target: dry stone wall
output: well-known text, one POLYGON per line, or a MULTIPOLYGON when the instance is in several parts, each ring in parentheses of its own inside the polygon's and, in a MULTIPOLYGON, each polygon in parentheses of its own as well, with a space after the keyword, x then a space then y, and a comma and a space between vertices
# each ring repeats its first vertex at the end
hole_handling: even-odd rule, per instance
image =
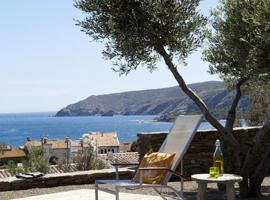
MULTIPOLYGON (((212 159, 213 153, 215 149, 215 140, 220 138, 220 134, 215 130, 198 130, 189 147, 187 152, 184 157, 184 174, 188 176, 192 174, 201 173, 207 173, 211 165, 212 167, 212 159)), ((145 132, 141 133, 138 133, 138 141, 140 152, 140 160, 144 154, 152 148, 154 151, 158 151, 159 148, 168 134, 165 132, 145 132)), ((248 148, 252 145, 252 138, 255 136, 259 129, 259 127, 249 127, 245 128, 237 128, 234 130, 234 134, 237 139, 240 143, 240 148, 247 152, 248 148)), ((264 138, 265 143, 264 146, 270 145, 270 137, 266 137, 268 138, 264 138)), ((177 170, 180 171, 180 165, 177 170)), ((265 148, 262 148, 263 152, 265 148)))
MULTIPOLYGON (((33 188, 44 188, 60 186, 67 185, 93 184, 94 184, 95 180, 108 179, 115 179, 115 169, 104 169, 102 170, 95 170, 75 172, 56 174, 47 174, 43 177, 32 179, 22 179, 14 177, 11 177, 0 179, 0 192, 2 191, 17 190, 21 190, 33 188)), ((121 179, 129 179, 134 176, 134 171, 126 168, 119 168, 119 175, 121 179)))

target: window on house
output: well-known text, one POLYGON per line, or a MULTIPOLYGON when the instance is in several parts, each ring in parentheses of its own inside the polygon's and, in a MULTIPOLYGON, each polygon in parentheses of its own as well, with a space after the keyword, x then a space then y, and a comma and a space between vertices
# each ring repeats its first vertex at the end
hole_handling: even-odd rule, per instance
POLYGON ((112 153, 114 153, 114 149, 112 149, 112 153))

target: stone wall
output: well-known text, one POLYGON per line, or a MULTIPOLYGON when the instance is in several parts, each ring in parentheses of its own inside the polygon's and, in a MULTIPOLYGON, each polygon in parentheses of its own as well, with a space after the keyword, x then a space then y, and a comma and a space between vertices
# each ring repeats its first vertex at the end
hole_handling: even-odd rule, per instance
MULTIPOLYGON (((184 174, 188 176, 192 174, 201 173, 208 173, 209 167, 212 166, 212 159, 215 148, 215 140, 220 138, 220 134, 215 130, 198 130, 185 156, 184 157, 184 174)), ((141 133, 138 133, 138 141, 140 152, 140 160, 144 154, 152 148, 154 151, 158 151, 159 148, 163 142, 167 135, 167 133, 163 132, 145 132, 141 133)), ((246 152, 252 143, 252 139, 258 131, 260 127, 249 127, 245 128, 237 128, 233 131, 236 138, 241 144, 239 148, 241 148, 246 152)), ((270 143, 270 136, 264 139, 265 143, 264 146, 269 145, 270 143)), ((178 172, 181 169, 178 167, 178 172)), ((261 149, 264 150, 264 148, 261 149)))
MULTIPOLYGON (((38 188, 43 188, 67 185, 93 184, 94 184, 95 180, 99 179, 115 179, 115 169, 105 169, 103 170, 95 170, 75 172, 56 174, 47 174, 42 177, 34 179, 20 179, 15 177, 11 177, 0 179, 0 191, 19 190, 40 187, 38 188)), ((126 168, 119 168, 119 174, 120 178, 129 179, 133 176, 134 172, 126 168)))

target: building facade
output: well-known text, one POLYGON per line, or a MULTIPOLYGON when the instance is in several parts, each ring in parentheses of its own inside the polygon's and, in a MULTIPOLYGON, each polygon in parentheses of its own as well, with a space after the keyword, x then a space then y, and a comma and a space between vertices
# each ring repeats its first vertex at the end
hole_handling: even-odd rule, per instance
POLYGON ((82 140, 84 145, 89 145, 93 146, 97 154, 106 154, 110 152, 113 153, 119 153, 120 144, 118 138, 117 133, 115 132, 90 132, 92 133, 88 133, 84 134, 82 140))
POLYGON ((33 141, 30 139, 28 139, 24 146, 26 150, 26 152, 30 153, 34 150, 39 148, 43 149, 46 155, 49 159, 52 164, 56 163, 56 161, 61 160, 65 160, 69 162, 71 162, 74 160, 75 156, 75 154, 70 152, 72 148, 71 144, 74 144, 74 142, 67 138, 63 140, 57 140, 49 139, 48 137, 44 137, 39 141, 33 141))

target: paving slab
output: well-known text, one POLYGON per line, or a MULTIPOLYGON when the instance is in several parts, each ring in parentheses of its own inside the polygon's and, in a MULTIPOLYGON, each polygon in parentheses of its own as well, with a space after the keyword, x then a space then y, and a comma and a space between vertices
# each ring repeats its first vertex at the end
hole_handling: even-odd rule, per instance
MULTIPOLYGON (((95 191, 92 189, 81 189, 79 190, 75 190, 50 194, 34 196, 30 197, 15 199, 12 200, 78 200, 94 200, 95 198, 95 191)), ((138 194, 124 193, 120 193, 119 198, 120 196, 120 200, 161 200, 163 199, 158 196, 142 195, 138 194)), ((115 196, 111 194, 105 192, 99 191, 99 199, 102 200, 114 200, 115 196)))

